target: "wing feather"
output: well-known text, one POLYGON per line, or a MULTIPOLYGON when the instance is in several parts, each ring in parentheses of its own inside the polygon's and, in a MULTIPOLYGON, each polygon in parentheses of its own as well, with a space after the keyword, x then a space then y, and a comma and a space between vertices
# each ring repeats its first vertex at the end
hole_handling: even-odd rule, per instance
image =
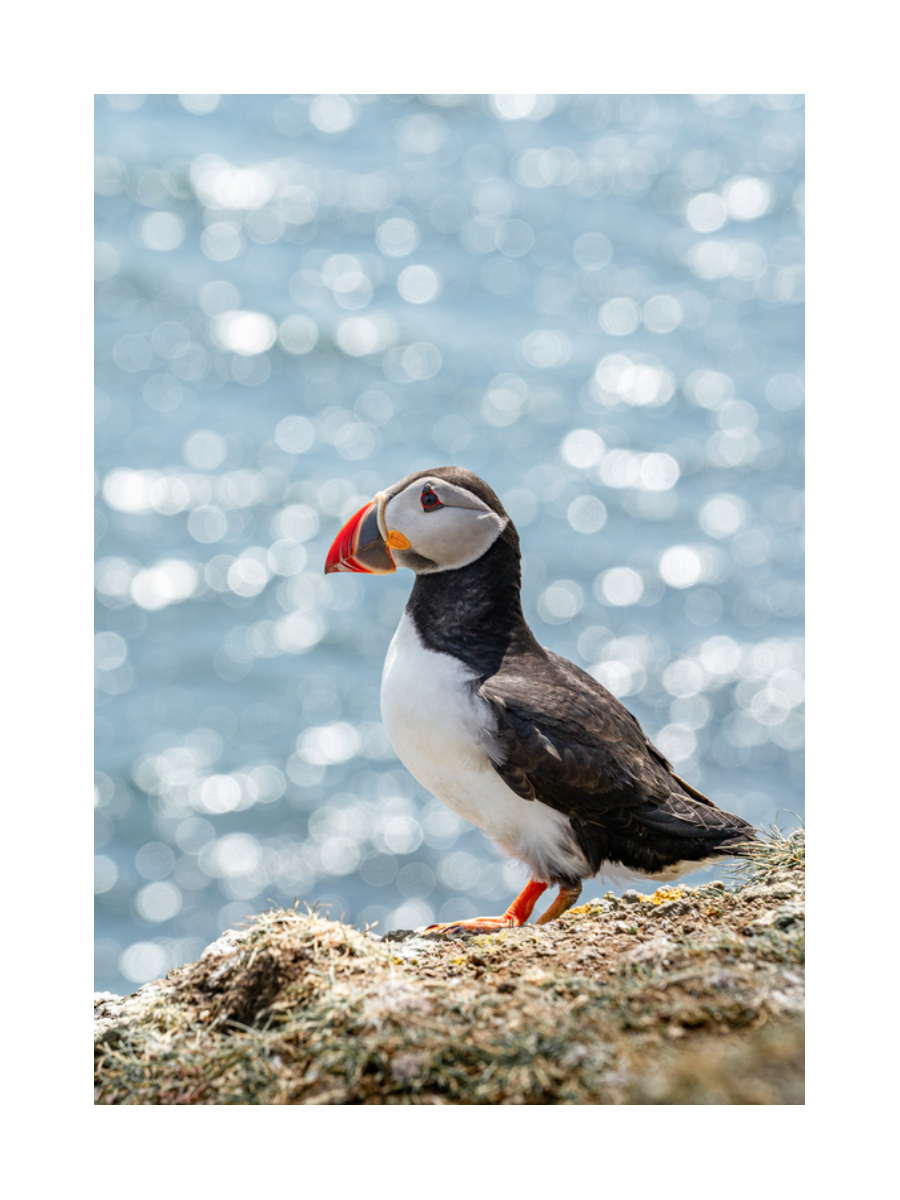
POLYGON ((634 716, 605 688, 585 672, 558 655, 543 651, 528 657, 524 667, 520 656, 511 666, 507 661, 477 689, 482 700, 488 705, 493 721, 493 736, 489 751, 493 766, 514 793, 531 802, 536 799, 568 815, 587 835, 619 834, 630 839, 676 839, 675 844, 726 843, 730 836, 746 841, 747 823, 723 810, 675 774, 665 756, 649 741, 634 716))

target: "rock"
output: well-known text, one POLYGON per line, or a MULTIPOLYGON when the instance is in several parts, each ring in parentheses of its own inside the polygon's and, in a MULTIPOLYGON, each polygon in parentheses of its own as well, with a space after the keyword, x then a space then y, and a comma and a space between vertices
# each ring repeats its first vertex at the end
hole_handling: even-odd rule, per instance
POLYGON ((803 1008, 803 842, 796 837, 764 842, 760 861, 748 864, 749 886, 727 892, 721 884, 675 899, 678 889, 661 888, 650 897, 636 891, 575 907, 556 922, 457 937, 423 936, 424 930, 395 930, 383 938, 297 909, 263 911, 248 928, 223 934, 198 959, 125 997, 103 992, 95 996, 96 1100, 104 1104, 488 1104, 798 1103, 799 1018, 803 1008))
POLYGON ((94 1005, 95 1011, 99 1005, 105 1005, 111 1002, 123 1001, 123 996, 109 992, 94 992, 94 1005))
POLYGON ((805 903, 789 903, 763 913, 757 917, 744 928, 744 932, 748 934, 758 934, 764 932, 768 929, 775 928, 784 931, 790 930, 801 923, 805 922, 805 903))
POLYGON ((228 929, 202 952, 201 958, 214 957, 234 954, 240 947, 246 939, 246 932, 232 929, 228 929))
POLYGON ((626 961, 636 963, 659 962, 663 960, 675 944, 666 934, 658 933, 652 939, 623 956, 626 961))
POLYGON ((744 889, 742 894, 745 899, 790 899, 799 894, 801 888, 794 882, 783 882, 774 884, 762 885, 744 889))

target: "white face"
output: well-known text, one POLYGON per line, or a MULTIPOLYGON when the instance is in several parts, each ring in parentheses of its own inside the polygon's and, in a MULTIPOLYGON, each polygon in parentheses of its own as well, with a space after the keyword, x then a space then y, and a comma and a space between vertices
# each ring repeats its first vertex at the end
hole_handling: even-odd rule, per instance
POLYGON ((412 483, 387 502, 384 511, 384 522, 387 528, 403 535, 411 543, 408 550, 392 549, 391 553, 398 566, 408 566, 419 574, 455 569, 465 566, 482 556, 502 532, 507 523, 483 501, 467 490, 436 477, 432 479, 426 476, 412 483))

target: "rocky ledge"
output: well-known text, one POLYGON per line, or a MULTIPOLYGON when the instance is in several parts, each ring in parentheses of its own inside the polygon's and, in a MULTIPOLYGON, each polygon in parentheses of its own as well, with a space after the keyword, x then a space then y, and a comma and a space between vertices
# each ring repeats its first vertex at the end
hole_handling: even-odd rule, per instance
POLYGON ((527 926, 490 935, 427 939, 414 931, 398 931, 381 937, 295 909, 262 912, 246 929, 227 931, 195 961, 128 996, 95 995, 96 1103, 115 1104, 803 1104, 803 1059, 805 835, 801 829, 786 835, 774 829, 765 835, 752 859, 737 866, 730 884, 662 888, 651 897, 632 892, 588 901, 548 926, 527 926))

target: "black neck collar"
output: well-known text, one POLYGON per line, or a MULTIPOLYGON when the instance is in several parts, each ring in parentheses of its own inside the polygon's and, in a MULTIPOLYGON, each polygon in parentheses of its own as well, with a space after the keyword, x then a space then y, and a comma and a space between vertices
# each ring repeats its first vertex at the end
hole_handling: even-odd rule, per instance
POLYGON ((519 543, 515 529, 510 522, 488 551, 472 563, 459 569, 418 576, 406 609, 423 644, 432 651, 446 653, 462 661, 480 677, 485 678, 496 673, 508 652, 533 648, 536 642, 525 620, 521 605, 521 573, 519 543))

